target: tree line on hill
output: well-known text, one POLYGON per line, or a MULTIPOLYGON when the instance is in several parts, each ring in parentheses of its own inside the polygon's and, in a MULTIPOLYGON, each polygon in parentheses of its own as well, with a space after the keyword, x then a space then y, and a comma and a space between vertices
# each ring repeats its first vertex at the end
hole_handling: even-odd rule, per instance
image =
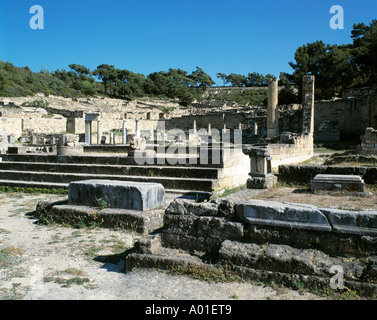
MULTIPOLYGON (((28 67, 18 68, 9 62, 0 61, 0 96, 22 96, 31 95, 40 92, 68 97, 101 95, 130 100, 136 97, 149 96, 159 96, 171 98, 178 98, 181 105, 188 106, 196 99, 200 98, 204 91, 215 84, 213 80, 202 68, 198 67, 191 73, 181 69, 174 69, 152 73, 147 76, 124 69, 117 69, 114 65, 102 64, 92 71, 85 66, 77 64, 69 65, 70 70, 58 70, 51 72, 43 69, 38 73, 32 72, 28 67)), ((338 94, 344 89, 361 86, 365 86, 377 83, 377 20, 373 20, 369 25, 363 23, 355 24, 351 33, 352 43, 344 45, 330 45, 320 41, 309 43, 298 48, 294 56, 295 62, 288 62, 293 70, 292 74, 280 73, 279 85, 284 87, 279 94, 280 103, 292 103, 301 101, 301 85, 302 75, 311 74, 316 77, 316 99, 329 98, 338 94), (292 89, 298 87, 298 93, 292 89)), ((222 80, 224 86, 229 85, 235 87, 265 87, 274 76, 269 74, 265 75, 253 72, 246 75, 217 73, 217 78, 222 80)))
MULTIPOLYGON (((352 43, 343 45, 334 45, 326 44, 322 41, 316 41, 299 47, 296 51, 294 56, 295 62, 288 62, 293 70, 292 74, 284 73, 280 73, 280 81, 279 85, 286 86, 296 86, 299 90, 297 97, 300 101, 301 93, 301 85, 302 77, 307 74, 313 74, 316 78, 316 97, 319 99, 326 98, 330 98, 337 95, 343 90, 349 88, 372 85, 377 83, 377 20, 373 20, 369 25, 362 23, 354 24, 351 33, 352 43)), ((269 74, 265 76, 256 72, 246 75, 236 74, 232 73, 228 75, 218 72, 217 77, 223 80, 224 87, 228 83, 232 86, 244 87, 255 86, 266 86, 273 76, 269 74)))

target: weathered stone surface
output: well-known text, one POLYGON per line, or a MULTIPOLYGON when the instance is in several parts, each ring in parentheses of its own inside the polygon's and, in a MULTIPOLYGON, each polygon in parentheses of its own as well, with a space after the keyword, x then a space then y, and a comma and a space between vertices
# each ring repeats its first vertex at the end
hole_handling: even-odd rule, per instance
POLYGON ((241 215, 244 219, 246 221, 251 224, 302 229, 311 229, 321 231, 331 231, 331 228, 325 215, 315 206, 289 203, 272 201, 253 200, 249 200, 239 207, 242 210, 241 215))
POLYGON ((317 174, 311 182, 310 186, 312 191, 320 190, 341 191, 345 190, 346 191, 353 191, 364 192, 364 182, 360 176, 352 175, 347 175, 325 174, 317 174))
POLYGON ((177 254, 176 250, 170 249, 172 250, 166 250, 165 254, 153 254, 133 253, 127 256, 125 267, 125 271, 130 271, 136 268, 149 268, 167 270, 171 269, 175 267, 184 265, 187 266, 205 266, 205 265, 200 258, 186 254, 177 254))
MULTIPOLYGON (((314 275, 322 277, 331 277, 330 268, 335 265, 343 266, 345 279, 357 280, 361 280, 364 275, 364 271, 368 266, 370 258, 350 259, 342 256, 334 257, 318 250, 308 249, 300 249, 285 245, 269 244, 241 243, 237 241, 231 241, 227 240, 223 242, 219 251, 219 259, 222 263, 260 269, 267 271, 283 272, 297 274, 314 275)), ((371 277, 376 276, 372 271, 371 277)))
POLYGON ((268 189, 273 187, 277 182, 277 178, 275 175, 271 174, 267 174, 263 177, 249 177, 247 181, 247 188, 250 189, 268 189))
POLYGON ((142 234, 146 234, 162 226, 163 222, 163 210, 157 210, 145 212, 139 212, 131 210, 117 209, 107 209, 99 210, 95 208, 87 206, 67 205, 67 201, 50 202, 48 201, 42 201, 38 203, 36 211, 38 215, 43 215, 44 217, 57 223, 62 223, 75 226, 81 224, 90 225, 94 223, 105 228, 111 228, 130 229, 142 234))
POLYGON ((229 221, 227 218, 219 217, 202 216, 192 215, 173 215, 165 213, 164 220, 164 229, 162 235, 162 243, 167 246, 186 250, 209 251, 218 250, 222 240, 225 239, 241 239, 243 236, 243 224, 241 223, 229 221))
POLYGON ((106 180, 87 180, 83 181, 71 182, 69 186, 69 204, 82 205, 97 207, 103 202, 107 207, 112 208, 138 210, 142 211, 152 209, 164 204, 165 200, 165 191, 163 185, 156 183, 147 183, 129 182, 106 180))
POLYGON ((182 199, 176 199, 172 202, 171 202, 166 210, 166 214, 179 215, 211 216, 224 217, 232 218, 235 214, 234 207, 234 202, 227 200, 215 200, 210 202, 204 203, 197 203, 189 201, 182 199))
POLYGON ((134 247, 136 251, 136 252, 141 253, 147 254, 151 254, 155 253, 161 249, 161 235, 162 234, 159 233, 155 234, 149 234, 143 237, 138 241, 136 242, 134 247))
POLYGON ((352 211, 335 209, 321 208, 320 211, 326 215, 332 227, 333 231, 340 233, 353 234, 369 236, 377 236, 377 211, 352 211))
POLYGON ((186 215, 209 216, 217 216, 218 212, 217 204, 211 203, 194 203, 194 202, 181 199, 175 199, 168 207, 166 211, 167 214, 180 215, 186 215))
POLYGON ((258 157, 270 157, 270 153, 268 149, 266 148, 257 147, 249 146, 244 146, 242 150, 244 154, 251 156, 258 157))

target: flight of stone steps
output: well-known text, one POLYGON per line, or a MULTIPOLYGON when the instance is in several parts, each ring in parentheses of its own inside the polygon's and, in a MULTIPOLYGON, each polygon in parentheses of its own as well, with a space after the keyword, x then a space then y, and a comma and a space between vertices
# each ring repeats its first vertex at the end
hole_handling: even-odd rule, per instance
POLYGON ((133 158, 129 157, 100 155, 69 156, 65 156, 34 154, 3 154, 0 164, 0 185, 4 186, 42 188, 68 188, 69 182, 93 179, 100 179, 145 182, 161 183, 168 192, 188 192, 192 191, 205 192, 211 192, 217 189, 219 175, 220 165, 199 165, 185 164, 169 165, 175 161, 165 161, 165 165, 138 165, 133 158))

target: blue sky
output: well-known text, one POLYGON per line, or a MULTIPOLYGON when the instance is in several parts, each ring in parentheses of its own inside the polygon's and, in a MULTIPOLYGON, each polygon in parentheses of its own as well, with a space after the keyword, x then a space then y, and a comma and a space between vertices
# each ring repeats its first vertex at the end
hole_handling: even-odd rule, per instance
POLYGON ((198 66, 210 74, 217 83, 222 84, 216 77, 217 72, 246 74, 252 72, 277 75, 281 72, 293 72, 287 63, 294 60, 294 52, 301 45, 318 40, 331 44, 343 44, 351 42, 350 34, 353 24, 361 22, 368 23, 377 18, 377 0, 289 0, 285 1, 273 0, 268 1, 236 0, 229 1, 219 0, 140 0, 136 1, 120 0, 75 0, 0 0, 0 60, 12 62, 15 66, 28 66, 34 71, 39 71, 42 67, 52 71, 59 69, 69 69, 68 65, 73 63, 82 64, 93 70, 102 63, 112 64, 121 69, 126 69, 147 75, 156 71, 166 71, 170 68, 182 68, 190 73, 198 66), (332 5, 341 5, 344 10, 344 30, 332 30, 328 24, 332 16, 329 11, 332 5), (44 10, 44 30, 31 30, 29 23, 33 15, 28 12, 33 5, 41 5, 44 10))

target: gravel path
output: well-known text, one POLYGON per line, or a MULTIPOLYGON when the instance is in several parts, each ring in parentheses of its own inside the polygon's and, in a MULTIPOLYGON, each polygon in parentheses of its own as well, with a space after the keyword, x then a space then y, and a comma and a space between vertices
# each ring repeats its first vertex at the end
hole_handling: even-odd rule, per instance
POLYGON ((57 196, 14 194, 0 194, 0 300, 16 299, 35 300, 39 299, 68 300, 88 300, 101 299, 121 300, 136 299, 151 300, 172 299, 204 300, 245 299, 249 300, 280 299, 318 299, 319 297, 307 293, 303 294, 283 288, 274 288, 246 283, 209 283, 182 276, 178 276, 151 270, 139 270, 127 273, 122 272, 124 262, 121 258, 122 253, 133 245, 141 236, 132 232, 103 229, 75 229, 58 225, 50 226, 38 225, 31 212, 39 201, 48 198, 56 200, 57 196))

